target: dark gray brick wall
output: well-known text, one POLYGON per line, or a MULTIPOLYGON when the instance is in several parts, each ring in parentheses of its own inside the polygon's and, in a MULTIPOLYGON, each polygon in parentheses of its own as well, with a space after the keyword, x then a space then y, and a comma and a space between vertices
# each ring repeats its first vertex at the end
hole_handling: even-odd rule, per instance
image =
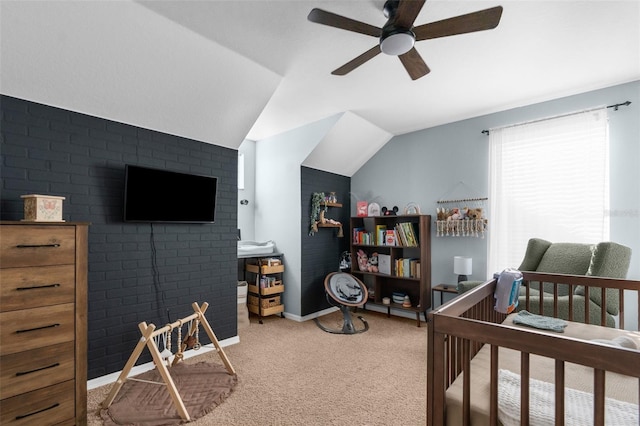
POLYGON ((317 312, 330 306, 327 302, 324 289, 324 279, 328 274, 339 270, 339 263, 341 252, 349 250, 349 218, 351 209, 350 190, 350 178, 343 176, 306 167, 301 167, 301 189, 302 239, 301 246, 302 250, 301 269, 301 315, 305 316, 317 312), (338 230, 331 228, 321 228, 313 236, 309 236, 312 192, 323 192, 327 194, 332 191, 337 193, 338 202, 342 204, 343 208, 329 208, 325 216, 340 221, 343 225, 344 238, 337 238, 338 230))
MULTIPOLYGON (((162 326, 192 313, 191 302, 210 303, 206 316, 219 340, 237 335, 237 263, 236 252, 237 230, 237 151, 230 149, 10 97, 0 96, 0 139, 1 170, 0 219, 5 220, 23 219, 23 206, 20 195, 37 193, 65 196, 63 217, 66 221, 89 222, 89 250, 88 375, 90 379, 121 370, 140 337, 138 324, 143 321, 162 326), (216 224, 132 224, 123 222, 124 169, 127 163, 218 177, 216 224), (154 251, 157 267, 156 275, 152 264, 154 251)), ((202 343, 210 343, 202 329, 200 335, 202 343)), ((150 361, 146 350, 140 362, 150 361)))

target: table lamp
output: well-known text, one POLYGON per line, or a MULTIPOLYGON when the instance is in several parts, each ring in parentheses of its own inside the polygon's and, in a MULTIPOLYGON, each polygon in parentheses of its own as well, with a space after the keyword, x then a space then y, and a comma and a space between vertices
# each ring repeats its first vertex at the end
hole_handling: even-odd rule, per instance
POLYGON ((455 256, 454 259, 454 268, 453 266, 454 273, 458 275, 458 283, 462 281, 467 281, 468 277, 472 272, 472 258, 468 257, 459 256, 455 256))

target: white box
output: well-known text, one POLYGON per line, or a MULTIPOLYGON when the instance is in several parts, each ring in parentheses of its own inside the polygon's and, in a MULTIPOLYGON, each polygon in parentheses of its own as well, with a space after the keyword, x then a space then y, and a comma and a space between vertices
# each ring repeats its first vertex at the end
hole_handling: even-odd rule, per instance
POLYGON ((62 218, 63 203, 64 197, 58 196, 31 194, 23 195, 21 197, 24 201, 24 217, 23 221, 50 222, 65 222, 62 218))

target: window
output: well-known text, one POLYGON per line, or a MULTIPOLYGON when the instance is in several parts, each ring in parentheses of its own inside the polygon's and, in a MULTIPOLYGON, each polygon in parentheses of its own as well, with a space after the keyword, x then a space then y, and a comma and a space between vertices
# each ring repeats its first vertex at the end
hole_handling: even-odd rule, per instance
POLYGON ((595 243, 609 239, 609 225, 607 212, 609 207, 609 189, 608 124, 606 107, 544 120, 490 130, 490 211, 492 226, 489 244, 488 271, 498 272, 508 267, 517 268, 523 258, 528 240, 535 237, 557 242, 595 243))

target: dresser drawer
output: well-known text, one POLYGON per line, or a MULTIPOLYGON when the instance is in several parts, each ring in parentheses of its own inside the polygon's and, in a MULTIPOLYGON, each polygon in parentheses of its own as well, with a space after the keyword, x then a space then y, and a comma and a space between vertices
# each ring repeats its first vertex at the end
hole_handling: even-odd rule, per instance
POLYGON ((73 303, 0 313, 0 355, 4 355, 31 350, 65 342, 73 341, 75 337, 75 307, 73 303))
POLYGON ((74 342, 68 342, 25 352, 21 352, 0 357, 0 394, 0 400, 69 380, 74 379, 75 369, 74 342))
POLYGON ((0 423, 4 426, 10 425, 15 426, 27 425, 31 426, 35 425, 42 426, 58 424, 75 417, 75 383, 73 379, 65 382, 16 396, 11 398, 5 399, 0 402, 2 409, 0 415, 0 423))
POLYGON ((70 264, 75 263, 75 227, 69 226, 5 225, 1 227, 0 244, 0 268, 70 264))
POLYGON ((56 266, 14 268, 0 269, 0 312, 43 306, 75 302, 75 265, 60 265, 56 266))

